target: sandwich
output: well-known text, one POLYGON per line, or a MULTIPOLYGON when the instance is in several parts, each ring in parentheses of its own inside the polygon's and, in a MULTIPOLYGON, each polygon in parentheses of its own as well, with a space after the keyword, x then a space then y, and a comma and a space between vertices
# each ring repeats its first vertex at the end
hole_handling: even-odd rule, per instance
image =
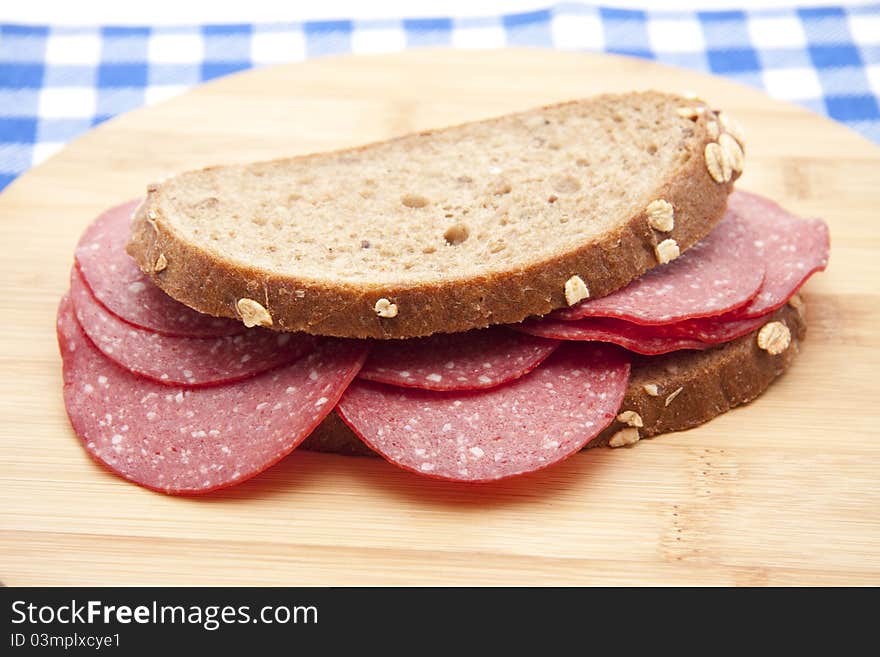
POLYGON ((768 199, 733 187, 744 167, 745 137, 735 120, 694 97, 646 92, 598 96, 329 153, 185 172, 148 186, 146 196, 107 210, 87 227, 76 247, 69 292, 61 299, 57 318, 67 413, 86 453, 114 473, 147 488, 172 494, 200 494, 244 482, 298 448, 380 457, 417 475, 462 482, 489 482, 541 470, 592 446, 628 447, 654 435, 691 428, 757 397, 791 366, 806 332, 806 308, 800 287, 828 264, 829 234, 825 222, 798 218, 768 199))

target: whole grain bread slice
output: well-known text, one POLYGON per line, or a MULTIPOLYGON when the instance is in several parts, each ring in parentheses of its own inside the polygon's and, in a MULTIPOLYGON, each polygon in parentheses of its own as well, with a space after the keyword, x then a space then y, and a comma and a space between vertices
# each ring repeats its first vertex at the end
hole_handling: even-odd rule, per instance
POLYGON ((599 96, 340 151, 245 165, 221 166, 183 173, 152 186, 135 216, 128 250, 144 272, 172 297, 206 314, 241 318, 246 324, 341 337, 406 338, 514 322, 572 304, 586 295, 605 296, 702 239, 722 216, 732 185, 743 165, 740 143, 722 130, 725 123, 701 101, 655 92, 599 96))
MULTIPOLYGON (((618 416, 600 435, 589 443, 585 449, 610 445, 615 447, 634 444, 640 439, 695 427, 736 407, 754 400, 791 366, 806 334, 805 307, 800 297, 796 297, 767 320, 768 324, 779 321, 787 327, 791 339, 786 349, 774 354, 759 346, 758 336, 760 329, 735 340, 706 351, 680 351, 660 356, 636 357, 632 365, 630 383, 618 416)), ((350 455, 378 456, 359 439, 333 411, 300 446, 304 449, 350 455)))

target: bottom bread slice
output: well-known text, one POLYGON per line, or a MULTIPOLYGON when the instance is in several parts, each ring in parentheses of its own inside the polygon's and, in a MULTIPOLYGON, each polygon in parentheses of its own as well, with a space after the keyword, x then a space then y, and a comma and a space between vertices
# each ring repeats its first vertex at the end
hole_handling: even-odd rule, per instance
MULTIPOLYGON (((774 313, 767 323, 777 321, 787 325, 792 341, 780 354, 772 354, 759 346, 757 336, 760 329, 742 337, 706 351, 679 351, 660 356, 636 356, 633 361, 629 386, 618 417, 585 448, 631 444, 638 439, 695 427, 737 406, 750 402, 767 389, 774 380, 789 368, 798 352, 806 331, 804 305, 799 296, 795 296, 790 302, 774 313)), ((334 411, 323 422, 301 445, 302 449, 352 455, 378 456, 360 441, 334 411)))

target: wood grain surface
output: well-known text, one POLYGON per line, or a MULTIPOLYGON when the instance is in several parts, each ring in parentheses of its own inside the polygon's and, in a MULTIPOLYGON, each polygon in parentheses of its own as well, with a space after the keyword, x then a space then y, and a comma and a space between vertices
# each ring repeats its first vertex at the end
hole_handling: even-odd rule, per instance
POLYGON ((730 82, 639 61, 594 55, 517 50, 484 52, 416 51, 390 56, 327 59, 249 72, 207 84, 169 102, 121 116, 75 141, 46 163, 25 174, 0 195, 0 241, 3 245, 0 350, 0 579, 7 584, 266 584, 289 585, 396 584, 880 584, 880 442, 878 402, 880 281, 880 149, 843 127, 730 82), (491 485, 468 486, 423 479, 374 459, 299 452, 244 485, 203 498, 171 498, 122 482, 89 460, 67 424, 61 393, 61 365, 54 333, 55 306, 64 290, 77 236, 100 210, 143 193, 147 183, 169 173, 213 163, 238 162, 347 146, 604 91, 642 89, 693 90, 741 120, 747 131, 747 161, 740 187, 768 194, 799 214, 823 216, 831 226, 833 247, 830 268, 805 287, 810 317, 808 339, 794 368, 757 401, 697 429, 641 442, 632 449, 593 449, 541 473, 491 485))

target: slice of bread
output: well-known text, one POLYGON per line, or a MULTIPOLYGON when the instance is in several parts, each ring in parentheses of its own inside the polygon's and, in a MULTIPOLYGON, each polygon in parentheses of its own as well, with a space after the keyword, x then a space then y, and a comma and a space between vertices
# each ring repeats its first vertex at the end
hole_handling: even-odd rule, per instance
POLYGON ((170 296, 202 312, 285 330, 344 337, 405 338, 513 322, 571 304, 588 292, 594 297, 610 293, 703 238, 721 217, 737 174, 714 139, 719 139, 717 115, 700 101, 654 92, 599 96, 346 150, 246 165, 212 167, 181 174, 148 188, 148 196, 135 215, 128 251, 143 270, 170 296), (668 211, 674 211, 674 226, 670 229, 668 211))
MULTIPOLYGON (((621 408, 621 415, 585 448, 631 444, 638 439, 696 427, 735 407, 752 401, 768 388, 773 381, 792 365, 806 332, 805 307, 799 297, 775 313, 767 322, 779 321, 786 325, 791 335, 791 341, 787 349, 778 354, 771 354, 758 346, 757 334, 760 330, 706 351, 681 351, 659 356, 634 358, 629 387, 621 408), (626 410, 636 413, 642 426, 631 426, 633 416, 623 415, 626 410)), ((376 456, 347 426, 334 411, 301 445, 303 449, 352 455, 376 456)))

